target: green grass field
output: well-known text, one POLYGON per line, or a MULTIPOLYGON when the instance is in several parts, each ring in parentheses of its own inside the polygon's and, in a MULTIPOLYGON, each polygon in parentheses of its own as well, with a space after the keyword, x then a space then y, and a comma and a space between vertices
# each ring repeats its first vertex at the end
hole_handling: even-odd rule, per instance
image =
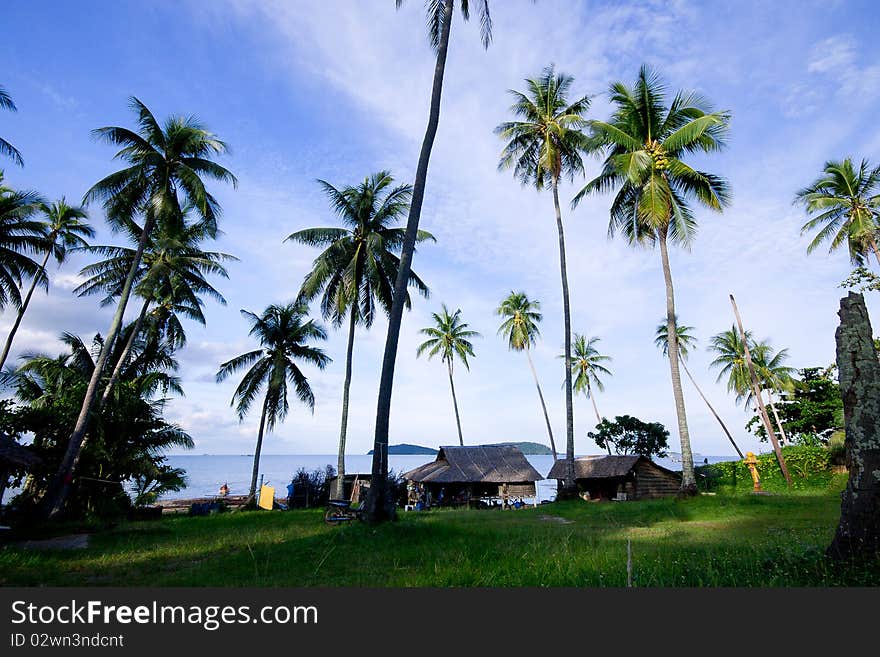
POLYGON ((519 511, 445 511, 401 514, 399 522, 374 527, 357 524, 340 528, 324 525, 321 510, 228 513, 209 517, 174 517, 151 522, 125 523, 93 533, 88 549, 39 551, 6 546, 0 550, 0 585, 354 586, 623 586, 626 582, 626 543, 631 540, 635 586, 705 586, 880 585, 880 562, 839 568, 821 556, 836 527, 842 478, 836 477, 830 489, 773 496, 731 495, 703 496, 693 499, 619 503, 565 502, 519 511))

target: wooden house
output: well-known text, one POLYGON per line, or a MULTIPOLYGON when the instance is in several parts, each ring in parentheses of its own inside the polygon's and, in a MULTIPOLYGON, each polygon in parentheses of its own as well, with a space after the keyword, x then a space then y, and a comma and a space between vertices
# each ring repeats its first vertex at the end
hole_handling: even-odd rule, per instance
MULTIPOLYGON (((656 464, 647 457, 636 455, 606 455, 581 457, 574 459, 575 479, 580 491, 589 495, 590 499, 625 499, 629 500, 646 499, 674 496, 680 491, 681 475, 656 464)), ((554 464, 547 478, 557 479, 561 488, 566 471, 566 459, 559 459, 554 464)))
POLYGON ((508 445, 482 445, 478 446, 457 446, 441 447, 435 460, 412 470, 403 475, 410 488, 425 496, 428 505, 476 505, 511 502, 529 499, 536 500, 536 482, 544 478, 533 468, 519 448, 508 445))
POLYGON ((4 435, 0 435, 0 505, 2 503, 9 477, 14 474, 20 474, 31 471, 40 465, 43 461, 29 447, 21 445, 14 440, 4 435))

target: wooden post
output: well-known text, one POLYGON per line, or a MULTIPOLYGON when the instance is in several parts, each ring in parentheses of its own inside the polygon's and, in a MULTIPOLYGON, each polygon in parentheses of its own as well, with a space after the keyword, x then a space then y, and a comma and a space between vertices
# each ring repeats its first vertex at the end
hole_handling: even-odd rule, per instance
POLYGON ((753 394, 758 405, 759 413, 775 452, 779 464, 788 486, 792 485, 791 478, 783 455, 762 398, 760 385, 752 362, 742 321, 733 295, 729 294, 744 350, 744 356, 749 371, 753 394))

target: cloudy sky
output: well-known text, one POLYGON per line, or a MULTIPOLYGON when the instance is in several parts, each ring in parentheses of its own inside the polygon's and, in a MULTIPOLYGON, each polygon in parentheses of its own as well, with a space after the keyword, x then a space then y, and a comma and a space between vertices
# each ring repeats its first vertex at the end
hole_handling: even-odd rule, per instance
MULTIPOLYGON (((880 160, 880 50, 875 31, 879 13, 871 1, 686 2, 677 0, 634 2, 493 1, 494 41, 484 52, 476 24, 454 18, 441 117, 421 221, 439 240, 420 249, 413 266, 433 290, 405 316, 395 381, 391 441, 439 446, 457 441, 445 368, 438 362, 415 358, 419 331, 443 302, 462 311, 465 321, 482 334, 470 372, 459 369, 456 382, 466 443, 547 439, 526 360, 498 339, 494 307, 512 289, 523 290, 544 304, 543 340, 534 353, 558 438, 564 440, 561 296, 552 198, 521 186, 496 168, 500 144, 491 129, 508 116, 508 94, 551 62, 576 78, 574 92, 593 96, 591 117, 607 118, 609 82, 632 81, 643 61, 659 69, 671 88, 696 89, 733 116, 729 149, 697 164, 730 179, 734 204, 721 215, 699 210, 700 232, 690 252, 675 250, 671 256, 680 318, 695 328, 701 347, 690 359, 690 368, 745 449, 759 446, 742 428, 748 417, 709 370, 708 337, 732 325, 728 294, 735 293, 746 323, 757 335, 789 350, 795 368, 832 363, 840 281, 850 272, 845 253, 806 255, 802 210, 791 205, 793 193, 816 177, 826 159, 850 156, 880 160)), ((258 417, 239 422, 229 405, 234 383, 214 384, 218 363, 253 347, 240 308, 258 312, 269 304, 292 299, 316 252, 281 240, 300 228, 335 224, 315 178, 341 185, 357 183, 370 173, 389 168, 400 182, 411 182, 427 115, 434 58, 425 37, 422 1, 410 0, 397 12, 390 0, 311 2, 248 0, 120 2, 29 0, 4 6, 7 36, 0 45, 3 79, 20 112, 0 115, 0 134, 22 151, 25 169, 4 162, 8 184, 78 201, 89 186, 117 168, 111 147, 91 141, 88 131, 102 125, 133 125, 126 97, 137 95, 158 116, 194 113, 233 148, 222 162, 240 178, 239 188, 213 187, 225 210, 217 249, 236 255, 229 280, 217 282, 229 305, 207 302, 207 327, 188 326, 189 345, 180 355, 186 398, 172 400, 167 415, 193 433, 199 454, 252 452, 258 417)), ((633 249, 606 237, 609 198, 596 197, 565 213, 574 331, 600 337, 614 374, 597 401, 603 415, 630 414, 669 426, 674 450, 678 448, 668 366, 651 341, 665 307, 659 252, 633 249)), ((62 329, 86 336, 105 331, 111 317, 93 298, 77 299, 71 293, 84 260, 74 260, 53 273, 50 294, 36 296, 17 339, 15 351, 57 352, 62 329)), ((335 362, 323 372, 308 371, 317 400, 314 414, 296 405, 264 447, 265 453, 334 453, 338 436, 346 335, 340 330, 324 346, 335 362)), ((349 443, 352 454, 370 449, 385 325, 379 322, 356 337, 349 443)), ((729 454, 732 449, 689 383, 684 382, 693 449, 703 454, 729 454)), ((595 423, 589 400, 580 396, 575 405, 577 453, 597 451, 585 434, 595 423)), ((90 210, 102 244, 120 240, 106 229, 99 206, 90 210)), ((8 309, 0 321, 3 330, 13 321, 8 309)), ((562 190, 564 202, 578 190, 569 185, 562 190)), ((598 172, 599 161, 588 162, 588 175, 598 172)))

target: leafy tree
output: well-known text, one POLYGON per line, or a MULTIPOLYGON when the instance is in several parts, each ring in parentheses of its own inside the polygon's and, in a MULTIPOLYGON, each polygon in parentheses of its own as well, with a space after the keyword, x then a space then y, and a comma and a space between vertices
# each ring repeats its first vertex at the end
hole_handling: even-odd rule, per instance
POLYGON ((82 207, 69 206, 64 198, 51 204, 43 202, 39 203, 39 212, 43 215, 45 236, 45 255, 41 264, 32 279, 32 283, 21 305, 0 356, 0 369, 4 365, 8 356, 15 336, 38 283, 48 286, 48 278, 46 274, 46 267, 50 257, 54 257, 59 265, 65 262, 69 252, 87 246, 86 237, 91 238, 95 233, 93 228, 84 221, 88 215, 82 207))
POLYGON ((250 335, 258 339, 262 347, 238 356, 222 364, 216 376, 218 384, 238 371, 248 368, 233 395, 231 405, 235 406, 240 420, 246 416, 260 393, 264 391, 260 422, 257 438, 249 497, 255 498, 264 430, 272 431, 277 422, 285 419, 289 410, 288 395, 288 382, 292 385, 295 396, 312 411, 314 407, 314 396, 307 378, 300 368, 300 362, 324 369, 331 360, 321 349, 311 346, 310 342, 327 338, 326 330, 314 321, 307 319, 308 308, 305 304, 293 303, 281 306, 272 304, 259 316, 244 310, 240 312, 251 324, 250 335))
MULTIPOLYGON (((417 165, 412 196, 394 289, 379 386, 375 427, 371 485, 367 501, 367 516, 374 523, 394 516, 396 502, 392 498, 388 480, 388 441, 394 370, 407 286, 410 280, 410 270, 418 235, 419 224, 427 179, 428 165, 439 122, 441 98, 455 0, 432 0, 426 4, 429 41, 436 54, 428 122, 417 165)), ((492 24, 487 0, 458 0, 462 17, 468 21, 472 5, 476 4, 480 19, 480 29, 483 45, 487 48, 491 40, 492 24)), ((398 8, 403 4, 403 0, 395 0, 398 8)))
POLYGON ((811 185, 797 192, 795 202, 803 206, 810 218, 801 229, 802 233, 819 229, 808 248, 809 254, 824 242, 830 241, 830 253, 846 243, 852 262, 862 265, 868 252, 872 251, 880 265, 880 252, 875 240, 880 213, 880 166, 873 167, 865 158, 855 167, 850 157, 840 161, 827 161, 822 173, 811 185))
POLYGON ((602 376, 609 376, 613 374, 601 363, 610 361, 611 357, 601 354, 595 346, 601 339, 597 337, 588 338, 575 332, 574 339, 574 352, 572 362, 574 381, 574 392, 582 392, 591 400, 598 423, 602 420, 595 401, 595 391, 604 392, 604 384, 601 379, 602 376))
POLYGON ((25 279, 31 278, 44 287, 49 284, 45 273, 29 254, 42 253, 46 248, 45 225, 36 218, 40 210, 40 205, 43 201, 39 195, 30 191, 16 191, 4 186, 2 172, 0 172, 0 311, 10 304, 19 310, 22 305, 20 288, 25 279))
MULTIPOLYGON (((0 137, 0 155, 4 155, 11 158, 18 166, 25 166, 20 153, 12 144, 0 137)), ((11 97, 4 87, 0 85, 0 109, 8 110, 16 113, 17 109, 11 97)))
POLYGON ((453 379, 453 369, 456 356, 469 371, 468 357, 474 357, 473 346, 469 339, 481 336, 478 332, 468 329, 468 324, 461 321, 461 310, 457 309, 454 313, 450 314, 445 304, 443 304, 441 313, 432 313, 434 326, 421 329, 420 333, 430 338, 417 347, 417 357, 424 353, 428 354, 429 359, 439 354, 442 360, 447 366, 460 444, 464 446, 453 379))
MULTIPOLYGON (((678 347, 681 365, 696 390, 720 425, 739 456, 745 458, 743 454, 734 441, 730 432, 714 408, 704 394, 687 367, 686 361, 690 351, 696 343, 696 338, 692 335, 693 327, 678 324, 677 316, 675 322, 678 340, 678 347)), ((668 356, 669 343, 668 338, 668 324, 664 321, 656 327, 654 345, 661 349, 664 356, 668 356)))
POLYGON ((619 232, 633 246, 659 246, 666 291, 667 330, 670 344, 668 352, 682 454, 682 493, 697 494, 696 483, 679 367, 679 353, 675 320, 675 298, 668 252, 668 242, 689 248, 694 239, 698 225, 691 206, 693 202, 720 213, 729 202, 728 183, 718 176, 692 168, 683 158, 696 153, 712 153, 722 149, 730 117, 728 112, 711 110, 703 98, 693 93, 679 92, 668 102, 665 87, 658 76, 646 66, 642 66, 636 82, 630 87, 620 82, 611 85, 610 97, 615 110, 609 122, 591 121, 593 138, 604 146, 607 154, 601 174, 589 182, 573 200, 573 207, 587 194, 617 190, 610 211, 609 237, 619 232))
POLYGON ((547 429, 554 460, 558 458, 550 421, 542 391, 530 353, 531 347, 540 335, 539 324, 542 318, 540 311, 540 302, 536 300, 530 300, 524 292, 512 292, 504 299, 496 310, 496 315, 504 318, 498 330, 498 335, 502 336, 507 340, 509 349, 515 351, 524 351, 526 355, 538 393, 547 429))
POLYGON ((582 155, 588 144, 582 131, 586 124, 584 115, 589 107, 589 98, 584 96, 570 102, 569 95, 574 80, 571 76, 556 72, 552 65, 545 68, 537 78, 527 79, 527 93, 510 90, 515 100, 510 109, 516 120, 502 123, 494 131, 506 142, 499 163, 499 169, 513 168, 514 176, 524 185, 533 185, 539 192, 549 185, 552 192, 558 238, 563 305, 566 422, 566 467, 562 494, 569 496, 575 495, 577 490, 574 478, 574 423, 572 391, 571 322, 563 222, 559 201, 558 188, 560 181, 566 178, 572 181, 584 171, 582 155))
POLYGON ((589 432, 588 436, 595 441, 600 448, 607 449, 610 453, 612 446, 616 454, 621 455, 635 454, 650 458, 654 456, 664 458, 667 454, 667 441, 670 434, 661 423, 647 423, 628 415, 616 416, 613 423, 604 417, 597 426, 598 432, 589 432))
MULTIPOLYGON (((325 181, 318 181, 344 226, 328 228, 310 228, 293 233, 285 239, 312 246, 325 247, 304 279, 299 295, 301 300, 308 302, 319 296, 323 318, 338 328, 348 317, 349 331, 338 456, 335 497, 343 498, 345 467, 345 452, 355 331, 357 324, 370 328, 377 314, 377 306, 387 314, 391 311, 393 289, 399 266, 399 252, 404 239, 404 230, 394 226, 408 209, 412 191, 410 185, 400 185, 392 188, 393 179, 389 171, 381 171, 365 178, 361 184, 338 189, 325 181)), ((409 284, 425 297, 429 296, 428 286, 411 270, 409 284)), ((433 236, 425 231, 418 231, 417 241, 434 240, 433 236)), ((405 306, 410 309, 411 301, 407 292, 405 306)))
POLYGON ((171 117, 161 126, 148 108, 137 98, 131 97, 130 104, 137 117, 138 131, 120 127, 103 127, 92 131, 96 138, 121 147, 115 158, 125 161, 128 166, 96 183, 85 195, 84 202, 101 201, 111 227, 118 229, 130 224, 138 215, 144 218, 143 228, 108 331, 105 342, 84 395, 79 415, 69 439, 67 451, 44 503, 44 513, 51 518, 61 512, 86 436, 86 432, 109 353, 117 338, 143 253, 156 225, 178 224, 184 218, 183 207, 191 206, 208 231, 216 232, 220 206, 206 188, 203 177, 237 184, 235 176, 210 158, 226 152, 227 146, 193 117, 171 117))

